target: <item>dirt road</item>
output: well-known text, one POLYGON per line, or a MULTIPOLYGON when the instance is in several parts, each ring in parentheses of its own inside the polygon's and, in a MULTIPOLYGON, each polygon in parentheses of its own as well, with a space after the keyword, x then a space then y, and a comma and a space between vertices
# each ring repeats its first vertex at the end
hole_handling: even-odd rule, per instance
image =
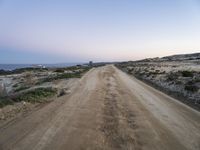
POLYGON ((6 150, 8 149, 13 150, 70 150, 116 150, 120 149, 127 150, 200 150, 200 113, 188 107, 134 78, 129 76, 111 65, 108 66, 92 69, 73 86, 69 95, 63 96, 26 116, 15 120, 5 125, 0 127, 0 150, 6 150))

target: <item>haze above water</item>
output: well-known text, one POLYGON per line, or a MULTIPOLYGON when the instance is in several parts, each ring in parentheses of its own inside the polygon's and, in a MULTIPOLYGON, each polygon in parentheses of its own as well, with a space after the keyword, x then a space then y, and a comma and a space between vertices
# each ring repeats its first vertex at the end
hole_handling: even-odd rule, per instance
POLYGON ((149 57, 156 57, 177 54, 200 52, 200 0, 170 0, 166 1, 160 0, 153 1, 145 0, 141 1, 135 0, 86 0, 84 1, 80 0, 68 1, 60 0, 56 1, 22 0, 17 1, 13 0, 0 0, 0 64, 44 64, 48 63, 52 64, 66 62, 88 62, 89 60, 98 61, 110 61, 133 60, 149 57))
POLYGON ((36 67, 40 67, 55 68, 60 68, 64 67, 73 66, 81 64, 84 64, 82 63, 60 63, 56 64, 0 64, 0 70, 13 70, 23 68, 36 67))

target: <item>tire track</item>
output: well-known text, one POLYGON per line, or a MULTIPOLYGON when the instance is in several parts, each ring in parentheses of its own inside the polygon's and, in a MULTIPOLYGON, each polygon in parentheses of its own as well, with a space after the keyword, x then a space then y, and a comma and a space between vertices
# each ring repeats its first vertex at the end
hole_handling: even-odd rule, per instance
POLYGON ((106 87, 105 88, 105 93, 103 112, 103 123, 101 127, 101 131, 104 135, 108 145, 112 148, 115 149, 135 149, 137 148, 139 150, 138 144, 136 142, 135 136, 134 134, 130 134, 130 130, 135 130, 136 126, 134 119, 135 119, 134 113, 130 111, 125 104, 122 104, 119 94, 118 90, 119 88, 116 81, 115 77, 113 75, 114 73, 110 74, 105 72, 103 75, 106 81, 105 82, 106 87))

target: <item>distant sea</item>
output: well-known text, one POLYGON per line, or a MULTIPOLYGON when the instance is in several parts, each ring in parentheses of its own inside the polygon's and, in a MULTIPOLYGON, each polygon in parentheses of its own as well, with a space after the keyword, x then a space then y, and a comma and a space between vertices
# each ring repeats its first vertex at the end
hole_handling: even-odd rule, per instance
POLYGON ((40 65, 44 66, 48 68, 59 68, 73 66, 80 64, 84 64, 82 63, 61 63, 59 64, 0 64, 0 70, 12 70, 17 69, 30 67, 34 67, 40 65))

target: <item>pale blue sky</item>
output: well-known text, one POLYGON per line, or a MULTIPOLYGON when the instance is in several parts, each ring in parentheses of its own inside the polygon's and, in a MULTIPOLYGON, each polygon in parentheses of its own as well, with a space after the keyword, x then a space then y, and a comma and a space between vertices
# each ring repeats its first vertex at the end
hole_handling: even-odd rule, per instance
POLYGON ((185 53, 200 52, 200 0, 72 0, 74 1, 61 0, 0 0, 0 63, 47 63, 70 62, 80 62, 92 60, 97 61, 110 61, 133 60, 148 57, 164 56, 172 54, 185 53))

